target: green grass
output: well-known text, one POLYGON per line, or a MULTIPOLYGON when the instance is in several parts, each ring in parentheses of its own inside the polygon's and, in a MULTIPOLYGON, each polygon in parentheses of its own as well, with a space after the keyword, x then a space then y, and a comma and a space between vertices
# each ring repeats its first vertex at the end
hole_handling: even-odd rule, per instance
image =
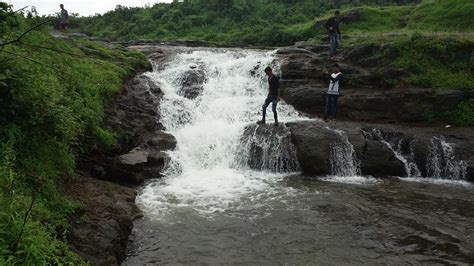
POLYGON ((414 85, 420 87, 440 89, 453 89, 470 91, 474 91, 474 56, 472 53, 472 47, 474 47, 474 41, 450 36, 446 37, 435 37, 417 34, 415 34, 410 37, 402 38, 395 41, 383 51, 381 58, 388 65, 406 70, 409 74, 404 81, 408 84, 414 85))
POLYGON ((439 31, 462 32, 472 32, 474 29, 474 21, 473 17, 474 11, 474 1, 454 0, 424 0, 420 5, 416 6, 410 15, 409 26, 410 29, 415 29, 425 31, 439 31))

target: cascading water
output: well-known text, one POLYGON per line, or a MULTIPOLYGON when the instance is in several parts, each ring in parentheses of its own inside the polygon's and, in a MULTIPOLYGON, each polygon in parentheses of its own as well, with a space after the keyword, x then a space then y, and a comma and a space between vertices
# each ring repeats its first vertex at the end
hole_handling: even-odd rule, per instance
POLYGON ((467 165, 464 161, 460 160, 456 160, 454 153, 454 149, 452 144, 447 142, 444 137, 433 137, 431 140, 430 152, 430 156, 427 162, 427 168, 428 176, 430 177, 440 179, 438 178, 457 180, 464 180, 467 172, 467 165))
POLYGON ((379 129, 373 129, 364 133, 370 135, 372 139, 380 141, 392 151, 396 158, 400 160, 403 164, 405 169, 405 173, 407 177, 422 177, 421 173, 416 163, 412 144, 414 140, 406 140, 403 134, 393 134, 389 137, 384 135, 379 129))
POLYGON ((353 145, 349 141, 347 135, 343 131, 339 130, 334 130, 339 137, 339 141, 331 144, 330 150, 330 154, 331 174, 335 176, 344 177, 352 177, 356 176, 360 173, 360 169, 359 164, 357 160, 355 151, 353 145))
MULTIPOLYGON (((428 178, 454 180, 464 180, 467 172, 467 165, 464 161, 455 159, 455 157, 453 144, 447 142, 443 136, 431 138, 429 147, 429 151, 426 162, 426 177, 428 178)), ((415 160, 414 145, 415 139, 407 139, 403 133, 385 133, 377 129, 372 129, 364 132, 366 135, 375 140, 380 141, 388 147, 393 152, 394 156, 404 164, 406 177, 413 178, 423 177, 420 169, 415 160)))
POLYGON ((299 170, 299 164, 297 158, 296 149, 291 141, 291 135, 289 130, 283 123, 277 127, 271 126, 248 126, 245 131, 242 137, 242 142, 238 153, 240 156, 238 163, 242 166, 250 166, 250 168, 257 170, 268 170, 282 173, 295 172, 299 170))
MULTIPOLYGON (((278 72, 272 53, 251 51, 229 51, 220 52, 206 51, 196 51, 178 54, 163 70, 148 75, 161 85, 164 95, 160 105, 161 122, 167 131, 177 138, 177 149, 169 153, 171 160, 165 172, 166 179, 151 183, 142 192, 138 199, 139 204, 145 209, 156 214, 175 206, 190 207, 201 212, 224 211, 237 200, 255 191, 268 190, 272 183, 284 175, 253 171, 249 168, 274 172, 289 172, 298 170, 294 148, 289 140, 289 130, 280 130, 272 125, 260 126, 268 140, 262 147, 261 159, 249 159, 250 144, 255 139, 255 135, 244 134, 246 127, 260 119, 261 105, 266 96, 268 86, 263 70, 267 66, 271 65, 278 72), (253 160, 262 162, 259 166, 244 164, 253 160)), ((278 109, 281 122, 300 119, 300 115, 290 106, 280 102, 278 109)), ((267 120, 272 123, 270 116, 267 120)))

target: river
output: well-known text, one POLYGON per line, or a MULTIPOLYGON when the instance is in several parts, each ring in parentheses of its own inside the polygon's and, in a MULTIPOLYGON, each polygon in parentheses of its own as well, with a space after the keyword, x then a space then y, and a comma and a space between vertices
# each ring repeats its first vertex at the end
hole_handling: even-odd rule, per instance
MULTIPOLYGON (((129 247, 129 256, 123 265, 164 264, 285 264, 438 263, 474 263, 474 234, 472 229, 474 214, 474 189, 468 182, 441 179, 409 178, 378 179, 371 177, 358 176, 357 165, 350 160, 351 146, 344 145, 334 150, 334 176, 319 179, 299 176, 297 163, 283 123, 278 126, 280 134, 269 134, 268 140, 244 133, 257 121, 267 88, 263 70, 267 66, 272 66, 278 73, 278 65, 272 52, 244 50, 203 50, 179 53, 166 64, 148 75, 159 84, 165 94, 160 104, 161 122, 168 132, 176 137, 178 148, 168 153, 171 159, 166 168, 163 179, 148 181, 136 199, 145 216, 135 223, 129 247), (200 81, 193 92, 186 91, 191 79, 200 81), (263 159, 253 162, 255 144, 259 147, 258 153, 263 159)), ((284 103, 279 103, 280 122, 287 122, 308 119, 284 103)), ((267 122, 273 122, 270 107, 267 122)))

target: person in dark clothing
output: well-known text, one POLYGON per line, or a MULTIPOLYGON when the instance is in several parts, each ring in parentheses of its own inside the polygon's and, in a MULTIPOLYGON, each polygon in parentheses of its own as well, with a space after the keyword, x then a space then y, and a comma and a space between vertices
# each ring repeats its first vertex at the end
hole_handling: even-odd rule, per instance
POLYGON ((67 10, 65 9, 63 4, 60 4, 61 11, 60 15, 60 19, 59 30, 62 32, 66 31, 69 24, 69 15, 67 10))
POLYGON ((326 102, 324 120, 327 121, 329 116, 333 119, 335 119, 337 111, 337 101, 340 94, 340 84, 342 80, 342 74, 340 70, 340 68, 338 64, 334 64, 333 67, 332 74, 329 75, 329 72, 326 71, 325 74, 327 74, 330 81, 329 87, 327 92, 326 95, 326 102))
POLYGON ((337 49, 340 45, 341 33, 339 27, 340 22, 341 20, 341 16, 340 11, 335 11, 335 16, 331 18, 326 22, 325 27, 327 30, 328 35, 330 43, 330 59, 331 57, 332 59, 335 54, 337 49))
POLYGON ((278 125, 277 106, 278 101, 281 99, 280 94, 280 78, 274 74, 271 68, 267 67, 265 70, 265 72, 268 77, 269 88, 269 92, 267 98, 266 98, 264 103, 262 106, 262 120, 258 121, 257 124, 264 124, 266 121, 266 110, 270 103, 272 103, 272 109, 274 116, 274 121, 275 125, 278 125))

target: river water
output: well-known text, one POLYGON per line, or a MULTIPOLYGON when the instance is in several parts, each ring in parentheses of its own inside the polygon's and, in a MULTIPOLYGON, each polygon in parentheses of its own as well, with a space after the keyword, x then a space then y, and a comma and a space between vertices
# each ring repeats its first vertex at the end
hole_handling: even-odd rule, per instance
MULTIPOLYGON (((347 164, 347 156, 353 149, 347 145, 335 148, 332 157, 335 176, 320 179, 304 178, 298 175, 298 166, 293 157, 294 151, 288 142, 284 123, 277 127, 279 134, 271 135, 272 141, 268 142, 252 135, 244 134, 259 118, 260 106, 265 98, 267 86, 262 70, 267 66, 278 67, 271 52, 232 50, 204 50, 179 53, 163 67, 148 75, 158 83, 165 93, 160 105, 161 122, 169 133, 177 138, 177 148, 169 153, 171 159, 164 173, 166 178, 149 181, 140 192, 137 201, 145 216, 135 223, 129 247, 129 256, 123 265, 164 264, 298 264, 423 263, 474 263, 474 190, 470 184, 462 181, 417 178, 384 180, 359 176, 355 162, 347 164), (183 88, 188 85, 190 77, 203 83, 196 98, 187 96, 183 88), (252 160, 255 154, 262 155, 262 160, 252 160), (340 157, 344 165, 337 163, 340 157)), ((278 108, 281 122, 307 120, 290 106, 281 103, 278 108)), ((267 122, 272 122, 272 114, 269 107, 267 122)))

